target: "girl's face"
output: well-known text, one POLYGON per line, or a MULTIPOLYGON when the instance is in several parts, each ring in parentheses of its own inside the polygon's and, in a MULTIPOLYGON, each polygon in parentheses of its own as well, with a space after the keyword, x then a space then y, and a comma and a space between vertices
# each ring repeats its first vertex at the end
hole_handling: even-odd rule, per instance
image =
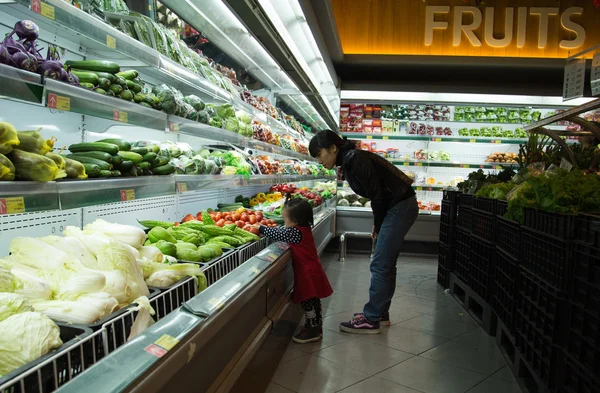
POLYGON ((332 169, 335 167, 337 158, 338 147, 334 145, 328 148, 322 148, 317 156, 315 157, 319 163, 328 169, 332 169))
POLYGON ((282 211, 282 217, 284 221, 285 226, 288 227, 292 227, 297 225, 297 224, 294 220, 290 218, 289 213, 287 208, 284 208, 282 211))

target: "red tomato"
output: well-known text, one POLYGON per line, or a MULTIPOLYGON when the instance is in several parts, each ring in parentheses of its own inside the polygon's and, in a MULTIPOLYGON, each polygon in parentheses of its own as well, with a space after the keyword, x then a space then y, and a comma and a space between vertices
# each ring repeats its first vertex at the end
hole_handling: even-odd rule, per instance
POLYGON ((230 214, 226 214, 223 216, 223 220, 224 219, 228 221, 235 221, 230 214))
POLYGON ((236 221, 240 220, 241 216, 240 214, 236 212, 237 213, 234 213, 232 214, 232 218, 236 221))
POLYGON ((256 211, 256 217, 258 221, 262 220, 263 216, 262 212, 258 211, 257 213, 256 211))
POLYGON ((179 222, 175 222, 174 225, 174 226, 178 226, 181 224, 179 222))
POLYGON ((250 228, 249 232, 250 232, 256 235, 259 235, 259 229, 254 227, 250 228))
POLYGON ((245 224, 243 221, 239 220, 236 220, 238 221, 235 221, 236 226, 240 228, 242 228, 246 225, 245 224))
POLYGON ((254 212, 254 210, 251 210, 249 209, 245 211, 249 214, 255 213, 254 212))
POLYGON ((225 220, 224 225, 226 225, 235 224, 231 221, 226 221, 225 220))
POLYGON ((214 216, 214 220, 218 221, 224 218, 222 214, 223 213, 216 213, 214 216))
POLYGON ((245 213, 241 215, 240 219, 245 222, 249 222, 249 215, 245 213))
POLYGON ((196 217, 192 216, 194 215, 189 214, 185 216, 182 220, 182 222, 186 222, 194 220, 196 220, 196 217))
POLYGON ((257 219, 256 216, 253 215, 249 217, 249 222, 250 224, 254 224, 257 223, 257 219))
POLYGON ((215 224, 216 225, 222 227, 225 225, 225 220, 221 219, 222 220, 218 220, 215 224))

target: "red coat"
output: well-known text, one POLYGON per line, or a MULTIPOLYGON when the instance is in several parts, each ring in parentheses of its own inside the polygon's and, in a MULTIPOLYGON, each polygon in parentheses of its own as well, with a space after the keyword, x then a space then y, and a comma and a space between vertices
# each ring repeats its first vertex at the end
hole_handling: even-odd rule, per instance
POLYGON ((298 226, 297 228, 302 232, 302 241, 298 244, 289 244, 293 256, 292 262, 294 274, 294 285, 293 302, 297 303, 314 298, 322 299, 331 295, 334 292, 322 267, 315 244, 311 228, 298 226))

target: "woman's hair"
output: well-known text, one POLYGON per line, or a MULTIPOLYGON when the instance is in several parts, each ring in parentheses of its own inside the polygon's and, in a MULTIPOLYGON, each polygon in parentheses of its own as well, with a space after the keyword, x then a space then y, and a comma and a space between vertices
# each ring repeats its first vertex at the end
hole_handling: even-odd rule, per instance
POLYGON ((314 221, 313 214, 313 210, 311 205, 305 200, 301 198, 291 198, 290 193, 286 197, 286 201, 284 204, 284 208, 291 220, 295 222, 299 226, 306 226, 311 227, 314 221))
POLYGON ((345 137, 343 138, 334 132, 330 130, 325 130, 317 133, 311 140, 309 144, 309 152, 312 157, 316 157, 323 148, 329 148, 332 146, 338 146, 338 150, 350 150, 355 148, 354 143, 350 142, 345 137))

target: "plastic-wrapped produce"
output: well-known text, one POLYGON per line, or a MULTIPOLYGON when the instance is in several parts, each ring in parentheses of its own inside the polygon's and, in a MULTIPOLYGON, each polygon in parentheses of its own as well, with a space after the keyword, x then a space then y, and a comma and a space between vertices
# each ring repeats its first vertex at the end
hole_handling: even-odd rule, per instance
POLYGON ((52 150, 54 144, 54 140, 45 140, 42 136, 40 132, 41 128, 37 130, 27 131, 21 131, 17 132, 19 143, 15 148, 32 153, 44 155, 52 150))
POLYGON ((160 143, 159 146, 160 150, 158 155, 164 157, 171 159, 169 158, 176 158, 180 156, 181 155, 181 151, 177 144, 169 141, 166 142, 160 143))
POLYGON ((65 158, 65 162, 66 168, 65 170, 68 178, 87 179, 87 175, 85 171, 83 164, 77 161, 65 158))
POLYGON ((196 161, 186 156, 182 155, 179 159, 183 165, 183 167, 185 174, 198 174, 200 173, 197 166, 196 161))
POLYGON ((197 112, 204 110, 205 106, 205 103, 200 98, 195 95, 189 95, 184 98, 185 102, 193 107, 197 112))
POLYGON ((198 155, 194 155, 192 158, 192 159, 196 164, 198 171, 197 173, 200 174, 205 174, 206 172, 206 161, 202 156, 198 155))
POLYGON ((15 149, 8 157, 12 162, 15 168, 15 177, 21 180, 40 181, 50 181, 61 178, 66 177, 66 170, 60 170, 53 160, 44 156, 15 149))
POLYGON ((13 164, 5 155, 1 154, 0 155, 0 181, 10 181, 14 180, 15 176, 15 168, 13 164))
POLYGON ((7 154, 11 152, 14 146, 18 145, 20 143, 18 138, 16 129, 9 123, 4 122, 0 122, 0 154, 7 154))
POLYGON ((185 156, 189 158, 191 158, 194 156, 194 152, 191 146, 187 143, 181 142, 177 142, 176 145, 180 152, 180 155, 185 156))

